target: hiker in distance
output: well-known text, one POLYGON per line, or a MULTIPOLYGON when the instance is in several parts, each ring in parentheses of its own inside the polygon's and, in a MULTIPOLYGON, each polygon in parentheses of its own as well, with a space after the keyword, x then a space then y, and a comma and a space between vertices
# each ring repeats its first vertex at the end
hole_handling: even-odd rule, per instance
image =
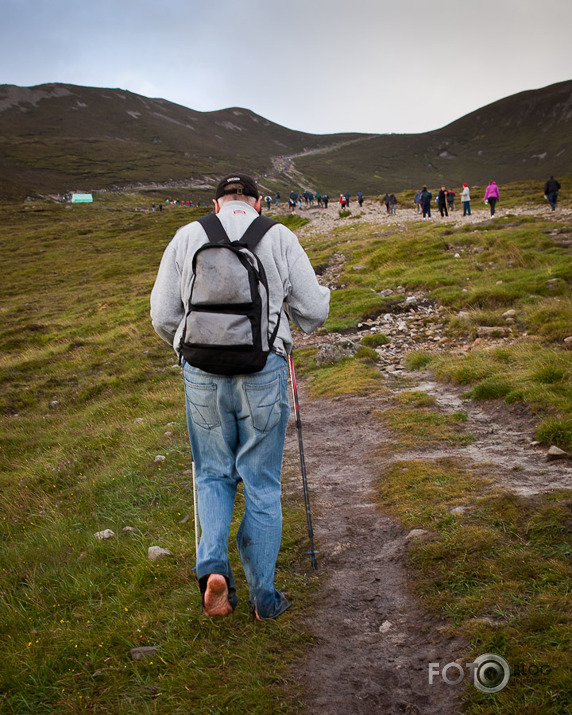
POLYGON ((445 186, 442 186, 438 193, 437 197, 437 201, 439 210, 441 217, 448 216, 447 201, 447 195, 448 193, 445 186))
POLYGON ((558 193, 561 187, 560 183, 553 177, 555 176, 550 176, 546 183, 544 188, 544 192, 545 198, 547 198, 551 207, 552 211, 555 211, 557 201, 558 197, 558 193))
POLYGON ((423 215, 422 217, 424 221, 426 218, 431 219, 431 205, 432 193, 428 190, 427 185, 423 185, 422 190, 420 196, 420 201, 422 209, 423 215))
MULTIPOLYGON (((165 250, 151 296, 151 317, 155 331, 182 356, 188 430, 195 468, 201 536, 196 566, 204 613, 209 617, 230 615, 238 604, 228 554, 229 532, 238 482, 244 482, 245 511, 237 535, 238 551, 249 588, 252 611, 259 620, 274 619, 290 606, 285 596, 274 587, 275 566, 280 547, 282 524, 281 501, 281 469, 284 441, 289 414, 287 356, 293 347, 289 319, 307 333, 324 323, 329 311, 329 289, 320 286, 307 256, 295 235, 281 223, 259 216, 261 199, 253 178, 237 172, 222 179, 216 190, 213 214, 180 228, 165 250), (249 241, 260 222, 264 225, 251 244, 250 255, 262 264, 267 281, 267 318, 262 312, 261 329, 257 331, 269 351, 262 349, 260 364, 244 367, 253 354, 243 340, 235 351, 231 345, 237 334, 237 315, 228 316, 228 305, 221 305, 221 313, 204 319, 204 310, 188 310, 201 300, 195 291, 199 283, 199 257, 233 253, 223 246, 212 246, 203 225, 204 219, 222 229, 231 241, 249 241), (206 363, 199 359, 210 332, 216 337, 206 363), (219 361, 225 364, 226 374, 220 374, 219 361), (200 334, 193 331, 193 325, 202 325, 200 334)), ((207 293, 215 291, 213 284, 222 284, 222 292, 236 293, 234 269, 226 279, 208 271, 206 262, 203 287, 207 293)), ((245 320, 244 329, 247 333, 251 324, 245 320)))
POLYGON ((490 208, 490 214, 492 218, 495 214, 496 202, 500 199, 500 194, 498 186, 494 180, 491 180, 485 191, 484 200, 485 204, 489 204, 490 208))
POLYGON ((467 183, 463 183, 463 188, 461 194, 461 198, 463 205, 463 216, 471 215, 470 200, 470 190, 467 183))

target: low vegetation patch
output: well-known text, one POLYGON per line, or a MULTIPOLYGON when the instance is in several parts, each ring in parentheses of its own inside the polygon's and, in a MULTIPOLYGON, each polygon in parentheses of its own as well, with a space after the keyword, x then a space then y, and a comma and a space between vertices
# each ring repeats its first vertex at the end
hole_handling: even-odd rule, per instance
POLYGON ((466 445, 474 441, 474 437, 466 432, 464 427, 467 417, 465 413, 459 412, 444 414, 434 409, 435 400, 424 392, 408 391, 395 396, 392 401, 397 404, 393 407, 377 412, 379 419, 392 430, 396 438, 382 448, 383 452, 390 452, 409 449, 422 448, 444 442, 453 445, 466 445))
POLYGON ((312 397, 332 397, 344 395, 364 395, 385 390, 381 373, 375 365, 377 354, 374 350, 363 348, 357 354, 355 358, 347 358, 335 363, 317 367, 314 360, 317 352, 317 348, 305 348, 294 351, 294 356, 297 376, 308 377, 308 388, 312 397))
POLYGON ((407 358, 407 365, 412 369, 431 369, 438 379, 467 386, 467 396, 480 400, 501 399, 508 403, 525 403, 538 415, 539 421, 536 437, 545 444, 557 446, 564 449, 572 449, 572 352, 540 344, 536 341, 522 341, 517 343, 487 350, 476 350, 461 356, 423 352, 411 353, 407 358))
MULTIPOLYGON (((297 606, 268 628, 250 618, 248 592, 234 548, 230 550, 241 604, 233 617, 219 624, 203 618, 194 573, 194 542, 191 456, 186 431, 182 379, 175 354, 155 336, 149 321, 149 295, 164 248, 178 227, 200 214, 184 207, 169 207, 156 213, 118 197, 99 205, 64 207, 45 204, 0 207, 0 217, 6 229, 0 251, 5 277, 1 286, 0 428, 2 432, 0 465, 0 711, 22 715, 39 715, 57 712, 148 712, 296 712, 298 691, 287 670, 308 639, 299 619, 315 585, 305 554, 307 538, 302 499, 285 491, 283 545, 277 569, 277 584, 296 595, 297 606), (156 645, 157 653, 145 661, 131 661, 130 648, 156 645), (146 558, 149 546, 166 547, 173 555, 154 564, 146 558), (109 528, 116 536, 100 542, 93 535, 109 528)), ((234 534, 244 498, 239 492, 234 534)))
POLYGON ((491 482, 480 474, 480 469, 456 459, 396 461, 384 471, 378 482, 379 503, 403 523, 405 529, 425 529, 428 535, 413 542, 410 550, 411 582, 425 605, 449 620, 470 645, 468 654, 450 653, 452 661, 462 656, 469 663, 484 652, 503 656, 511 666, 512 675, 505 689, 493 695, 486 695, 474 688, 466 688, 464 712, 482 715, 486 713, 544 713, 556 715, 572 708, 569 674, 572 663, 572 629, 569 564, 572 553, 572 539, 569 526, 572 515, 572 491, 564 491, 529 499, 491 489, 491 482))

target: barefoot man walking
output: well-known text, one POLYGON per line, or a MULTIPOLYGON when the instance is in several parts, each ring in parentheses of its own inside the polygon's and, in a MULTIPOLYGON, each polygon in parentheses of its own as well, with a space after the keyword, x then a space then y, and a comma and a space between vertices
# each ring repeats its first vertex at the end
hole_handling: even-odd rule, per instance
MULTIPOLYGON (((268 335, 276 335, 264 368, 249 374, 221 374, 193 366, 186 358, 182 361, 189 435, 195 468, 201 535, 196 566, 204 613, 209 617, 231 615, 237 604, 234 580, 228 557, 229 532, 237 487, 240 481, 244 482, 245 512, 237 534, 237 548, 249 587, 251 608, 259 620, 276 618, 290 605, 283 594, 274 587, 275 566, 280 547, 282 524, 281 501, 281 467, 285 435, 289 412, 286 357, 293 349, 288 317, 305 332, 310 332, 325 321, 329 307, 329 290, 319 285, 308 258, 295 235, 282 224, 276 223, 266 232, 253 251, 263 265, 268 285, 269 324, 268 335)), ((202 225, 197 220, 180 228, 165 250, 151 296, 151 317, 155 331, 180 354, 189 301, 195 252, 209 240, 202 225)), ((253 178, 236 172, 224 178, 218 185, 214 201, 215 212, 230 241, 238 241, 260 213, 261 198, 253 178)))

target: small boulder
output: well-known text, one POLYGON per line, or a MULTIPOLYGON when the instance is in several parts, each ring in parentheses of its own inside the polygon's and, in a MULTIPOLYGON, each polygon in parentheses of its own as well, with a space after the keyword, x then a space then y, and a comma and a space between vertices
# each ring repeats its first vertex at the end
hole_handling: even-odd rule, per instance
POLYGON ((551 461, 569 458, 570 455, 565 451, 556 446, 552 445, 549 449, 546 456, 548 461, 551 461))
POLYGON ((158 651, 158 647, 154 646, 140 646, 142 647, 137 647, 130 650, 130 654, 133 661, 141 661, 155 657, 156 657, 158 651))
POLYGON ((115 537, 115 533, 110 529, 106 529, 102 531, 100 531, 95 533, 94 536, 98 541, 108 540, 115 537))
POLYGON ((380 625, 379 630, 380 633, 385 633, 389 631, 393 626, 393 625, 390 621, 386 620, 380 625))
POLYGON ((173 554, 167 549, 162 548, 158 546, 152 546, 148 548, 148 559, 155 562, 162 559, 173 554))
POLYGON ((413 529, 408 533, 406 538, 409 539, 414 539, 422 537, 430 533, 426 530, 422 529, 413 529))
POLYGON ((507 337, 510 333, 509 328, 502 327, 498 326, 479 326, 477 329, 477 333, 479 337, 490 337, 494 338, 503 337, 507 337))
POLYGON ((345 358, 354 357, 360 346, 346 338, 341 338, 334 343, 322 345, 317 354, 315 360, 317 366, 338 362, 345 358))

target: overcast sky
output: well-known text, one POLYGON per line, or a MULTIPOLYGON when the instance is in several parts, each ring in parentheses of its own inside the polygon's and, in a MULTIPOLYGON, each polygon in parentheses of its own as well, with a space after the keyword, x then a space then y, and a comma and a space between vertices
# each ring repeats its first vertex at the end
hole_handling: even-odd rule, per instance
POLYGON ((288 128, 314 133, 348 132, 413 133, 440 128, 473 110, 517 92, 572 79, 572 0, 427 0, 180 0, 0 0, 0 84, 33 85, 51 82, 126 89, 149 97, 163 98, 202 112, 240 105, 288 128))

